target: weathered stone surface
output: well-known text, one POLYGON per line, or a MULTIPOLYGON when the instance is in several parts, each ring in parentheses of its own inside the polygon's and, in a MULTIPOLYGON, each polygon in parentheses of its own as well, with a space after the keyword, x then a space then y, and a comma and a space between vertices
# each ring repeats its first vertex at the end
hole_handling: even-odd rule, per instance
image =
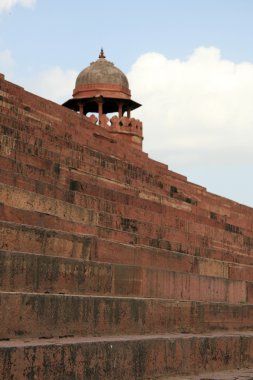
POLYGON ((234 369, 253 365, 252 325, 253 311, 253 209, 210 193, 205 188, 189 182, 186 177, 169 170, 167 166, 148 158, 133 137, 142 135, 141 123, 122 117, 115 119, 110 131, 105 118, 102 127, 91 123, 88 118, 27 92, 22 88, 6 81, 0 74, 0 378, 4 380, 67 379, 175 379, 186 375, 193 379, 250 379, 250 371, 234 372, 234 369), (135 128, 135 136, 117 139, 119 128, 124 133, 135 128), (216 374, 218 370, 228 370, 220 375, 216 374))
POLYGON ((204 373, 200 375, 186 376, 180 377, 182 376, 165 377, 159 377, 159 380, 173 380, 171 379, 180 380, 253 380, 253 368, 243 368, 245 369, 236 370, 238 369, 224 371, 204 373))
POLYGON ((234 367, 248 366, 252 347, 252 335, 244 335, 238 336, 234 335, 192 336, 183 336, 175 335, 137 336, 120 337, 88 338, 68 338, 49 340, 31 340, 27 342, 18 341, 2 342, 0 347, 0 372, 3 380, 16 379, 42 379, 55 380, 76 378, 81 379, 139 379, 158 378, 165 374, 172 376, 177 374, 194 373, 204 371, 230 369, 234 367))
POLYGON ((104 263, 65 259, 49 255, 37 255, 0 251, 1 270, 0 275, 0 287, 4 290, 15 290, 43 292, 47 291, 80 294, 99 294, 103 295, 110 294, 116 296, 124 296, 186 300, 190 300, 210 302, 247 303, 247 283, 240 281, 224 280, 226 279, 200 276, 187 273, 180 273, 159 269, 153 269, 137 266, 104 263))
POLYGON ((245 331, 253 328, 253 305, 232 305, 220 303, 214 303, 210 304, 198 302, 152 299, 85 295, 75 294, 51 294, 12 292, 0 292, 0 323, 1 327, 0 334, 0 340, 11 338, 26 337, 92 336, 165 333, 174 332, 192 333, 209 332, 215 330, 230 331, 245 331))

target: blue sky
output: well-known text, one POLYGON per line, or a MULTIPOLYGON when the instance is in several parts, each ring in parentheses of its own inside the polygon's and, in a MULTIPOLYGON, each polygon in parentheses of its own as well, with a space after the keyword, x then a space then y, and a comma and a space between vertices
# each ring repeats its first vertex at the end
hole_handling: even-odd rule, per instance
POLYGON ((225 57, 236 62, 247 60, 253 61, 253 50, 251 46, 253 27, 252 22, 253 4, 252 0, 155 0, 131 0, 127 2, 120 2, 116 0, 99 0, 95 1, 81 0, 37 0, 35 6, 30 9, 18 5, 1 14, 0 19, 1 32, 0 43, 0 50, 7 48, 12 50, 20 75, 25 74, 28 69, 39 70, 59 64, 66 69, 71 67, 79 70, 97 56, 99 48, 103 46, 107 55, 123 70, 127 72, 132 64, 141 54, 152 51, 158 52, 173 58, 185 58, 196 48, 200 46, 217 46, 225 57))
POLYGON ((251 118, 251 105, 253 93, 253 0, 245 0, 131 0, 122 3, 117 0, 100 0, 94 1, 77 0, 0 0, 0 72, 5 73, 6 78, 48 98, 61 102, 71 96, 75 75, 96 58, 102 45, 107 58, 129 75, 133 98, 144 105, 138 115, 144 122, 144 149, 152 157, 168 164, 171 169, 187 176, 189 180, 204 186, 210 191, 249 205, 253 206, 252 152, 253 138, 253 115, 251 118))

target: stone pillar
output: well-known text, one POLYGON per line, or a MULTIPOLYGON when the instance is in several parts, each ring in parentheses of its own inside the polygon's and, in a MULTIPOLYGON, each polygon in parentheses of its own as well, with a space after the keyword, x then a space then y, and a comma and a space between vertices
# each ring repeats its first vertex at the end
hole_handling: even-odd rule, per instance
POLYGON ((120 102, 118 104, 118 111, 119 117, 120 119, 123 115, 123 104, 124 103, 120 102))
POLYGON ((129 106, 127 109, 127 118, 131 118, 131 110, 129 106))
POLYGON ((98 107, 99 121, 99 125, 101 125, 101 118, 103 114, 103 101, 97 101, 98 107))
POLYGON ((81 103, 79 103, 79 111, 82 116, 84 115, 84 105, 81 103))

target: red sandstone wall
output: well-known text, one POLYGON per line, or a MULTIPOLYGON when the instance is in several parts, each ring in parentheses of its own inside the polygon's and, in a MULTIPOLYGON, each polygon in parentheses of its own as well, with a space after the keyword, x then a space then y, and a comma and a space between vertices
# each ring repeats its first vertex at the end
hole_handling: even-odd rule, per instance
POLYGON ((166 377, 174 375, 240 367, 252 365, 253 351, 252 317, 253 313, 253 209, 207 192, 205 188, 188 182, 186 177, 168 170, 167 166, 151 159, 144 153, 119 140, 104 129, 89 122, 68 109, 29 93, 20 87, 8 82, 0 74, 0 331, 0 377, 4 379, 62 379, 66 377, 85 379, 141 379, 166 377))
MULTIPOLYGON (((13 220, 19 215, 23 223, 39 225, 45 219, 48 227, 56 228, 60 225, 61 229, 85 233, 97 234, 100 238, 113 240, 124 243, 147 246, 216 260, 212 265, 201 263, 199 268, 201 274, 206 275, 224 273, 217 260, 252 264, 253 242, 253 210, 230 200, 208 193, 205 188, 188 182, 186 177, 168 170, 167 166, 150 159, 147 154, 130 147, 99 126, 91 124, 72 111, 28 92, 0 77, 0 170, 2 186, 0 185, 1 200, 3 204, 2 215, 13 220), (36 217, 35 211, 42 215, 36 217)), ((251 277, 251 270, 244 268, 240 270, 229 267, 230 276, 236 276, 242 280, 248 272, 251 277)), ((163 262, 165 256, 157 257, 156 262, 163 262)))

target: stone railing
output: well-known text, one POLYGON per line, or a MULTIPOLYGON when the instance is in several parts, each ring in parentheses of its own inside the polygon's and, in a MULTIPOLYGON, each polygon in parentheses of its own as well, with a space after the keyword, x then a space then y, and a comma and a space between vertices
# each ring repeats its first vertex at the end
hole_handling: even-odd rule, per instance
MULTIPOLYGON (((100 119, 100 126, 102 127, 114 135, 118 135, 119 138, 133 146, 139 150, 142 150, 142 144, 143 136, 142 123, 140 120, 132 118, 114 116, 109 119, 107 115, 103 114, 100 119)), ((93 114, 89 116, 83 116, 86 120, 94 124, 98 124, 98 118, 93 114)))
MULTIPOLYGON (((113 116, 110 120, 104 113, 101 117, 100 125, 105 128, 113 132, 123 133, 127 133, 135 135, 142 137, 143 132, 142 131, 142 123, 140 120, 132 118, 113 116)), ((94 124, 98 124, 98 118, 93 114, 89 116, 84 116, 88 121, 94 124)))
POLYGON ((101 126, 115 133, 123 133, 132 134, 137 136, 142 137, 142 123, 140 120, 132 118, 113 116, 110 120, 106 115, 102 115, 101 120, 101 126))
POLYGON ((97 124, 98 120, 98 118, 93 114, 89 116, 87 116, 83 115, 84 118, 88 121, 94 124, 97 124))

